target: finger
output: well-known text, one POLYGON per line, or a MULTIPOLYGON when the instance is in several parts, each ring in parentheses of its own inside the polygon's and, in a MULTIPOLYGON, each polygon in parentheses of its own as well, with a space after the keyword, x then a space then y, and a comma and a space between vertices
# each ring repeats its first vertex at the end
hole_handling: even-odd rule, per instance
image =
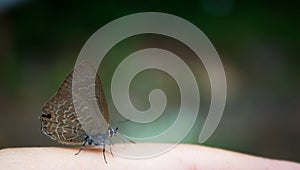
MULTIPOLYGON (((21 167, 25 169, 123 169, 121 170, 130 169, 211 169, 300 169, 300 164, 292 162, 268 159, 233 152, 196 145, 179 145, 167 153, 152 158, 144 159, 126 159, 115 156, 114 158, 109 154, 107 154, 108 165, 104 162, 101 149, 86 148, 78 155, 74 155, 78 150, 78 148, 56 148, 52 147, 38 148, 23 148, 5 149, 0 151, 0 165, 6 169, 17 169, 21 167)), ((135 147, 154 148, 163 144, 136 144, 135 147)))

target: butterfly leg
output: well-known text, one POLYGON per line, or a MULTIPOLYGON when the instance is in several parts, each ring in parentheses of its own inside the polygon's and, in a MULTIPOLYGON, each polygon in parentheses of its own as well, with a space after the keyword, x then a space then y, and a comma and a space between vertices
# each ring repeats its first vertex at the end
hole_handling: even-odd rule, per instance
POLYGON ((110 140, 109 146, 110 148, 110 152, 112 156, 113 158, 114 156, 112 152, 112 146, 113 144, 111 138, 110 140))
POLYGON ((112 144, 109 144, 110 150, 110 152, 112 156, 113 158, 114 156, 112 152, 112 144))
POLYGON ((77 155, 78 155, 85 146, 88 140, 88 138, 86 137, 84 142, 81 146, 78 152, 74 154, 77 155))
POLYGON ((107 163, 105 152, 105 144, 103 144, 103 155, 106 165, 107 163))

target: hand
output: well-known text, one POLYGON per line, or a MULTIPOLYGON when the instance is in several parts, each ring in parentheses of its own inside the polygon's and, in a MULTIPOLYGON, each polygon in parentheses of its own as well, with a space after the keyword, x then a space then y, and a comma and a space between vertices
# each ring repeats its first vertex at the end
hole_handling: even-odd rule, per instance
MULTIPOLYGON (((78 148, 35 147, 21 148, 9 148, 0 150, 0 163, 1 169, 70 169, 123 169, 121 170, 130 169, 211 169, 278 169, 290 169, 300 169, 300 163, 264 158, 218 149, 197 145, 190 145, 180 144, 168 152, 159 156, 147 159, 127 159, 114 156, 113 158, 109 152, 106 153, 108 164, 104 162, 101 149, 97 148, 84 148, 82 152, 78 155, 74 155, 78 150, 78 148)), ((144 145, 144 147, 155 147, 162 144, 137 144, 140 145, 144 145)))

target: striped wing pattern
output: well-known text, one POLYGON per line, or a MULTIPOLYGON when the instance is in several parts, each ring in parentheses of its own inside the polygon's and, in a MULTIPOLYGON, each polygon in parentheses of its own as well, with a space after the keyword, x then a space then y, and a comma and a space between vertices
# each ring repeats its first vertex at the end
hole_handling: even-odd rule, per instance
POLYGON ((48 136, 52 139, 64 144, 68 144, 79 145, 83 143, 85 139, 92 129, 86 129, 94 127, 90 127, 89 123, 94 124, 99 123, 98 117, 105 119, 105 127, 99 128, 94 130, 104 133, 107 129, 102 129, 108 127, 108 111, 104 93, 102 88, 101 81, 97 75, 96 78, 95 83, 85 83, 89 81, 84 80, 91 78, 89 70, 91 70, 92 66, 86 63, 83 63, 79 65, 68 75, 59 88, 56 94, 43 106, 42 110, 42 114, 40 118, 42 131, 48 136), (89 88, 95 88, 96 95, 90 95, 88 100, 87 94, 84 90, 89 90, 89 88), (75 86, 75 98, 72 94, 72 81, 74 81, 75 86), (75 109, 73 102, 80 102, 75 105, 82 108, 75 109), (98 107, 101 113, 95 113, 95 108, 93 107, 98 107), (90 100, 94 100, 95 105, 91 104, 90 100), (80 111, 80 114, 76 113, 76 111, 80 111), (92 114, 101 114, 96 116, 92 114))

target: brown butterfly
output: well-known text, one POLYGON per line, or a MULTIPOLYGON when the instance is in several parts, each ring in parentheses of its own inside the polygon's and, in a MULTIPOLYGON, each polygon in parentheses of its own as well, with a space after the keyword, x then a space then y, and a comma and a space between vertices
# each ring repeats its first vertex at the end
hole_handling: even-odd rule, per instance
POLYGON ((42 108, 42 114, 40 118, 42 131, 46 135, 62 144, 81 145, 80 149, 76 155, 84 148, 86 144, 103 147, 103 154, 105 162, 107 163, 105 155, 105 146, 108 145, 112 155, 112 145, 111 138, 116 135, 118 128, 114 129, 109 124, 109 119, 107 103, 102 87, 101 82, 96 72, 92 66, 86 62, 84 62, 76 67, 66 78, 60 86, 57 92, 42 108), (72 86, 72 81, 73 83, 73 89, 72 86))

